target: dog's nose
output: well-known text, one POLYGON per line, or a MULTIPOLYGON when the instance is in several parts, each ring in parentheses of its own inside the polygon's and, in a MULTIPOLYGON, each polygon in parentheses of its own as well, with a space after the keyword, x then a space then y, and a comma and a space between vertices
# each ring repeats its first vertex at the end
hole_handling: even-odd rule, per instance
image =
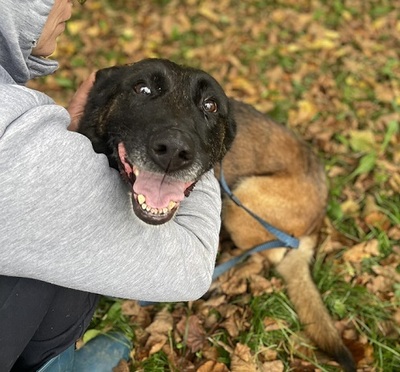
POLYGON ((186 168, 192 164, 194 157, 194 142, 188 135, 180 131, 169 131, 165 132, 160 132, 152 136, 150 140, 150 155, 154 162, 166 172, 170 172, 186 168))

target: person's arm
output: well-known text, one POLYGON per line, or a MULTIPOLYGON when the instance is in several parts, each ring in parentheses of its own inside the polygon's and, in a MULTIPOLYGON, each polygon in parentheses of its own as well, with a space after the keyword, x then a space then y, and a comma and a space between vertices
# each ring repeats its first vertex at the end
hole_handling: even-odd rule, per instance
POLYGON ((0 274, 29 277, 76 289, 113 296, 152 301, 184 301, 198 298, 209 289, 219 240, 221 200, 219 186, 211 172, 204 176, 197 184, 190 196, 183 201, 175 219, 161 226, 146 225, 133 214, 127 187, 115 170, 109 168, 107 158, 94 152, 88 139, 79 134, 65 130, 69 121, 67 112, 59 106, 49 105, 33 109, 21 117, 7 129, 7 138, 3 137, 0 152, 0 274))

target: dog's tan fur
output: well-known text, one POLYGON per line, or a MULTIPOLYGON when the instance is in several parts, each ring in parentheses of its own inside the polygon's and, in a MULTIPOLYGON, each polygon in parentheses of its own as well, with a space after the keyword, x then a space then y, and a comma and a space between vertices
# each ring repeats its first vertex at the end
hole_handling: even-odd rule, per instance
MULTIPOLYGON (((341 340, 314 284, 309 269, 317 245, 316 238, 324 217, 328 192, 323 167, 308 146, 285 127, 275 123, 249 105, 228 99, 215 80, 201 71, 182 67, 165 60, 145 60, 135 64, 99 71, 80 125, 80 131, 92 140, 95 151, 107 153, 111 165, 119 169, 133 189, 137 179, 133 175, 134 166, 149 173, 163 171, 173 176, 191 170, 194 158, 203 159, 196 178, 222 160, 225 177, 231 189, 246 207, 274 226, 301 239, 300 247, 296 250, 278 248, 262 253, 286 281, 289 296, 309 336, 318 347, 330 354, 341 364, 346 372, 355 372, 353 359, 341 340), (161 144, 164 151, 153 141, 154 126, 158 131, 161 122, 166 131, 178 127, 180 135, 179 144, 170 135, 161 144), (208 103, 209 95, 220 104, 220 109, 212 112, 205 110, 204 103, 208 103), (149 86, 151 94, 144 94, 134 88, 144 82, 149 86), (121 158, 119 150, 120 143, 131 152, 121 158), (225 152, 233 141, 233 145, 223 159, 225 152), (235 121, 237 125, 237 135, 234 139, 235 121), (159 110, 166 115, 160 120, 159 110), (209 150, 208 156, 199 152, 209 150), (170 145, 175 150, 166 152, 170 145)), ((246 250, 264 242, 274 239, 260 224, 227 198, 223 201, 223 224, 237 247, 241 250, 246 250)), ((173 218, 173 213, 161 216, 143 211, 133 193, 132 198, 135 213, 147 223, 165 223, 169 218, 173 218)))
MULTIPOLYGON (((316 236, 324 218, 328 192, 324 170, 317 158, 306 144, 297 138, 293 133, 283 126, 277 124, 249 106, 238 102, 234 102, 235 119, 237 123, 237 135, 230 150, 222 162, 224 174, 228 184, 236 196, 244 205, 266 221, 278 228, 300 238, 300 247, 296 251, 283 248, 268 250, 262 253, 267 261, 274 265, 287 284, 288 294, 309 337, 323 350, 335 356, 338 361, 347 360, 346 371, 355 371, 349 352, 345 347, 323 303, 311 276, 310 267, 317 245, 316 236)), ((255 220, 233 202, 226 197, 223 206, 223 224, 238 249, 246 250, 264 242, 275 239, 255 220)))

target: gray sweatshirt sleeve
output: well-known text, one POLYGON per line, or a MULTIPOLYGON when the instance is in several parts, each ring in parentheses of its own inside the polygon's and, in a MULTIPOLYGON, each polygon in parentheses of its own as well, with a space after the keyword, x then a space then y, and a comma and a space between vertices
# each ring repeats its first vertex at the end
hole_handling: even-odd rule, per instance
POLYGON ((115 170, 109 168, 107 158, 103 155, 94 153, 90 141, 80 134, 67 131, 69 116, 63 108, 55 105, 45 105, 31 109, 17 118, 8 126, 0 140, 0 274, 33 278, 80 290, 118 297, 154 301, 184 301, 200 298, 209 288, 218 246, 221 202, 218 183, 211 172, 205 175, 197 184, 190 196, 183 201, 175 219, 163 225, 153 226, 145 224, 133 214, 127 187, 115 170))

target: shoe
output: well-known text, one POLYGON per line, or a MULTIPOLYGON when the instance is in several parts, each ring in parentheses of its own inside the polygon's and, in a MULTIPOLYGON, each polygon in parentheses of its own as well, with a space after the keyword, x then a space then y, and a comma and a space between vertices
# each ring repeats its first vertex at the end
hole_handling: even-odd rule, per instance
POLYGON ((88 342, 81 348, 75 352, 74 358, 73 371, 76 372, 112 372, 112 369, 117 366, 121 359, 128 360, 130 352, 132 348, 132 343, 126 336, 121 333, 113 332, 109 332, 95 337, 88 342))
POLYGON ((36 372, 112 372, 113 368, 117 366, 121 359, 128 361, 132 345, 131 341, 124 335, 118 332, 109 332, 95 337, 88 342, 77 351, 73 345, 53 359, 49 361, 36 372))

